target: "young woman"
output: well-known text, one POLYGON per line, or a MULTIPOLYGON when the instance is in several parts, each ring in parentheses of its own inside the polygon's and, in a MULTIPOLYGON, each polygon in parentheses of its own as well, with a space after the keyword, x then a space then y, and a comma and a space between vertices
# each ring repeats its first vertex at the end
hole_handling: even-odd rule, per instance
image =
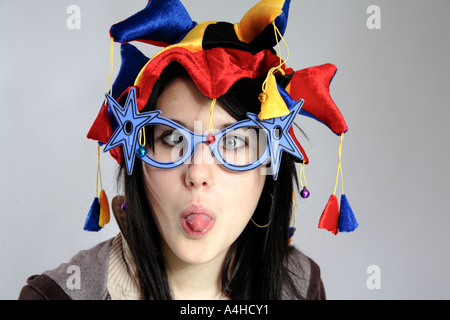
MULTIPOLYGON (((317 264, 289 244, 291 220, 293 213, 293 194, 298 188, 295 162, 307 163, 307 156, 294 136, 292 124, 303 105, 302 95, 312 98, 303 111, 327 124, 336 134, 346 132, 345 122, 329 96, 327 87, 335 71, 334 66, 326 65, 297 72, 287 69, 272 48, 282 37, 287 20, 289 1, 264 0, 250 10, 238 24, 219 22, 196 23, 192 21, 179 1, 151 0, 143 11, 110 28, 113 41, 124 43, 136 40, 160 44, 165 42, 165 48, 151 59, 146 59, 129 44, 122 45, 122 68, 88 136, 105 144, 104 151, 109 151, 121 166, 120 180, 124 185, 124 195, 112 199, 112 210, 122 232, 116 237, 78 254, 70 261, 40 275, 29 278, 20 295, 22 299, 325 299, 325 294, 317 264), (66 271, 75 265, 83 274, 78 284, 66 271)), ((88 230, 97 231, 102 224, 98 219, 93 224, 91 212, 86 225, 88 230)))
MULTIPOLYGON (((279 299, 284 298, 311 298, 324 297, 317 266, 310 260, 288 245, 288 230, 292 213, 292 194, 296 173, 293 159, 288 156, 283 158, 278 178, 275 182, 261 167, 244 172, 234 172, 215 162, 209 146, 198 145, 189 163, 172 169, 161 169, 144 164, 130 176, 125 175, 127 222, 129 228, 127 241, 137 263, 141 281, 147 297, 160 299, 185 298, 279 299), (184 215, 194 213, 196 220, 190 223, 184 215)), ((185 70, 178 63, 172 63, 163 73, 153 91, 146 108, 157 108, 164 116, 193 129, 196 121, 204 125, 199 133, 207 132, 210 115, 211 101, 200 92, 185 70)), ((235 83, 226 94, 218 98, 213 118, 214 128, 224 128, 245 118, 246 112, 258 112, 260 107, 258 97, 263 79, 244 79, 235 83)), ((168 148, 160 145, 164 144, 175 145, 179 138, 177 132, 172 129, 154 128, 153 137, 148 137, 146 141, 153 141, 155 149, 168 148)), ((235 144, 245 144, 230 134, 221 148, 243 148, 235 144)))

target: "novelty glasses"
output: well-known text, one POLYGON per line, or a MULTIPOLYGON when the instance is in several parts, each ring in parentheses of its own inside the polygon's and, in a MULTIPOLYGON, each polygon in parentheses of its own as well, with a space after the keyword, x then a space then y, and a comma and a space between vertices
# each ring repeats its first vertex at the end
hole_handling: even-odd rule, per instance
MULTIPOLYGON (((290 136, 289 130, 304 101, 300 99, 291 109, 289 114, 285 116, 268 120, 260 120, 258 116, 252 113, 247 113, 247 119, 235 123, 219 131, 206 134, 195 133, 176 122, 161 116, 160 110, 138 113, 137 109, 135 88, 131 87, 125 104, 123 108, 108 93, 106 97, 109 105, 117 121, 117 128, 105 147, 104 153, 121 145, 122 147, 128 174, 132 173, 135 157, 137 156, 148 165, 164 169, 171 169, 186 163, 194 163, 198 160, 193 156, 198 146, 206 144, 209 148, 214 159, 227 169, 241 172, 255 169, 270 162, 274 179, 277 179, 282 152, 286 151, 301 161, 304 157, 290 136)), ((200 161, 207 161, 206 158, 200 161)))

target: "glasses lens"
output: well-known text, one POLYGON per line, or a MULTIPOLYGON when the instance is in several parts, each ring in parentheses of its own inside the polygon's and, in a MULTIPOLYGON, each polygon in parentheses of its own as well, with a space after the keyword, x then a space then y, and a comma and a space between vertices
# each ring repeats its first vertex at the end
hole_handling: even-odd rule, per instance
POLYGON ((147 155, 154 160, 161 163, 174 163, 181 159, 187 151, 188 143, 188 138, 184 135, 182 131, 172 127, 164 125, 149 125, 145 127, 147 146, 147 155))
POLYGON ((223 159, 229 164, 242 166, 254 163, 263 154, 267 147, 267 136, 264 130, 260 130, 259 128, 251 127, 243 127, 236 129, 227 131, 227 132, 221 139, 218 145, 218 149, 223 159))

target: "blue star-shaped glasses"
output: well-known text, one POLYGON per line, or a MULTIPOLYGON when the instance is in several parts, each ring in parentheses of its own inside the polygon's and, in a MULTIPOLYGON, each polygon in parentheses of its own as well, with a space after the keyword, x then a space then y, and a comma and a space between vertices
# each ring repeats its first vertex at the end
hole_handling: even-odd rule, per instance
MULTIPOLYGON (((109 94, 106 95, 109 105, 118 123, 118 127, 104 148, 104 153, 121 145, 128 174, 132 173, 136 155, 149 165, 164 169, 171 169, 183 164, 197 161, 198 157, 193 157, 196 147, 201 143, 207 144, 215 160, 229 170, 242 172, 254 169, 270 162, 274 180, 277 179, 282 153, 286 151, 302 162, 304 157, 288 132, 303 104, 303 99, 299 100, 291 109, 288 115, 268 120, 261 120, 254 113, 247 113, 247 119, 235 123, 222 130, 203 135, 192 131, 169 119, 162 117, 160 110, 139 113, 137 108, 135 87, 131 87, 124 107, 120 106, 109 94), (140 143, 140 131, 145 135, 147 142, 145 148, 140 143)), ((206 157, 200 161, 207 161, 206 157)))

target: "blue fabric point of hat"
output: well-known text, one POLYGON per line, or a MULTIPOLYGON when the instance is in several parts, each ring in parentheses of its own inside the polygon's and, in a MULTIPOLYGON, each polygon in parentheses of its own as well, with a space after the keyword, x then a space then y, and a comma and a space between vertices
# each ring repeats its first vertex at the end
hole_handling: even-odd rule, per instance
POLYGON ((114 82, 112 90, 112 98, 117 99, 128 87, 133 85, 135 80, 139 73, 145 65, 149 60, 141 51, 134 46, 130 44, 126 43, 121 45, 121 66, 119 72, 115 81, 114 82))
POLYGON ((340 209, 339 222, 339 231, 342 232, 351 232, 355 230, 358 226, 355 216, 351 207, 345 194, 342 194, 341 197, 340 209))
POLYGON ((277 82, 277 88, 279 92, 280 95, 284 101, 288 109, 290 110, 293 108, 296 103, 296 102, 282 86, 277 82))
POLYGON ((179 42, 197 23, 192 20, 185 8, 179 0, 150 0, 145 8, 127 19, 112 26, 110 30, 110 34, 116 42, 124 43, 136 40, 140 41, 159 42, 167 44, 174 44, 179 42))
MULTIPOLYGON (((136 78, 141 70, 149 60, 145 55, 134 46, 130 44, 122 44, 121 49, 121 54, 122 60, 120 69, 117 77, 113 85, 112 92, 112 97, 116 99, 129 87, 133 85, 136 78)), ((112 128, 115 131, 117 128, 118 124, 113 112, 110 106, 108 106, 108 110, 110 117, 112 128)))
POLYGON ((96 196, 91 206, 90 210, 86 219, 85 224, 83 229, 86 231, 96 232, 102 229, 99 225, 100 209, 100 205, 99 198, 97 197, 96 196))

